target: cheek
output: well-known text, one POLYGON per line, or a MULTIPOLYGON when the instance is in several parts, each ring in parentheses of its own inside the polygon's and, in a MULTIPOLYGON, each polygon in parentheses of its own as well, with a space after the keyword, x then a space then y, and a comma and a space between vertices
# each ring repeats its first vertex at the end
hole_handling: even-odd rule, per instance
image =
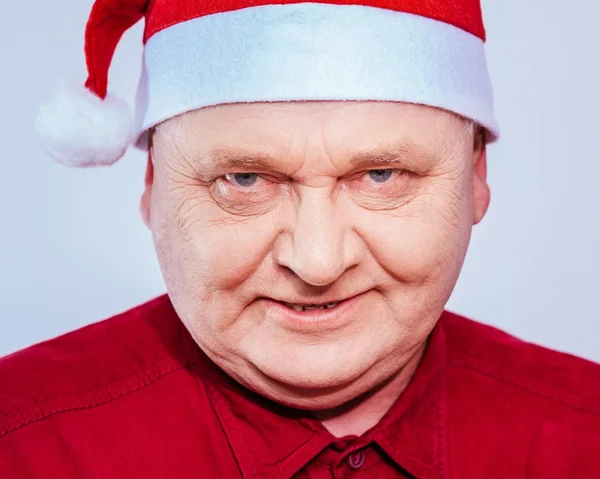
POLYGON ((167 286, 183 300, 192 297, 195 304, 212 305, 213 310, 221 303, 226 304, 226 299, 244 301, 243 295, 239 294, 242 287, 258 268, 266 256, 273 241, 272 228, 269 223, 269 219, 264 217, 234 218, 226 214, 211 201, 207 194, 202 194, 197 188, 185 187, 180 191, 163 196, 161 205, 157 207, 156 222, 153 230, 157 251, 167 286))
POLYGON ((409 285, 419 286, 436 280, 445 279, 456 281, 469 241, 472 212, 468 192, 461 183, 446 181, 430 187, 424 192, 415 197, 410 203, 392 212, 364 212, 360 233, 378 262, 391 275, 398 280, 409 285))
POLYGON ((161 205, 157 205, 153 230, 155 245, 166 286, 176 312, 199 345, 215 360, 234 361, 237 356, 232 350, 239 341, 240 333, 237 320, 249 303, 254 299, 253 278, 261 263, 268 254, 272 240, 270 232, 274 229, 261 217, 237 221, 225 217, 219 208, 202 198, 193 189, 187 193, 183 190, 176 194, 171 192, 163 197, 161 205))

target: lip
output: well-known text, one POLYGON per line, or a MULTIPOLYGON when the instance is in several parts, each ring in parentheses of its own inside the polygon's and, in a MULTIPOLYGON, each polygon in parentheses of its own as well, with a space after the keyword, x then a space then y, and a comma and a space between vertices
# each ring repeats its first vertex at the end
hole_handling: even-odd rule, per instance
POLYGON ((351 321, 354 316, 353 313, 362 300, 365 293, 361 293, 341 301, 335 307, 327 309, 315 309, 303 311, 297 311, 286 306, 284 302, 268 298, 262 298, 266 305, 266 317, 271 320, 283 324, 286 328, 300 331, 336 329, 351 321))

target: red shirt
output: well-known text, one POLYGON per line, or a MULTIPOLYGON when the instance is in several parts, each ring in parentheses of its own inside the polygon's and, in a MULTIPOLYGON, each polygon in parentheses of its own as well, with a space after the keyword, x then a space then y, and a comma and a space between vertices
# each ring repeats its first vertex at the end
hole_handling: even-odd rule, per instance
POLYGON ((336 439, 307 413, 280 406, 247 390, 219 370, 198 348, 177 317, 166 295, 125 313, 0 359, 0 478, 292 478, 484 478, 600 478, 600 366, 575 357, 528 344, 499 331, 445 311, 432 334, 422 362, 407 389, 377 426, 362 436, 336 439))

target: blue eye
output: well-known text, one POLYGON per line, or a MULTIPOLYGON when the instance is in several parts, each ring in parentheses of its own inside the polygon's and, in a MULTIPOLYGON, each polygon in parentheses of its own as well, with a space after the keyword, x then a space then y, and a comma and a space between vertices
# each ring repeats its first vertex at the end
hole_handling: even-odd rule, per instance
POLYGON ((368 173, 371 179, 375 181, 376 182, 381 183, 385 182, 391 178, 393 171, 392 169, 378 169, 376 170, 370 170, 368 173))
POLYGON ((254 185, 258 179, 258 173, 236 173, 232 175, 226 175, 233 178, 237 184, 243 187, 249 187, 254 185))

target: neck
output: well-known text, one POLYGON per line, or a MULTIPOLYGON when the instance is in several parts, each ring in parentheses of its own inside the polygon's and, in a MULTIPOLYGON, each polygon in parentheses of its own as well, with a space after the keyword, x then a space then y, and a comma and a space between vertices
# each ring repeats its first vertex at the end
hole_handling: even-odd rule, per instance
POLYGON ((332 435, 338 438, 346 436, 359 436, 375 426, 389 410, 408 385, 418 366, 425 350, 426 344, 424 342, 410 358, 400 371, 382 385, 367 393, 347 403, 330 410, 322 411, 314 411, 314 415, 332 435))

